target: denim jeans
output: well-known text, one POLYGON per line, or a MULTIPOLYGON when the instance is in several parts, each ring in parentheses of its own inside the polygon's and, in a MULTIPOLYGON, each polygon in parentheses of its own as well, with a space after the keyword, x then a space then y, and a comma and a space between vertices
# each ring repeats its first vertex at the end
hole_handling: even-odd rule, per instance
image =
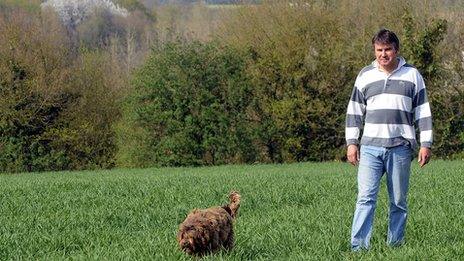
POLYGON ((362 145, 360 152, 360 159, 358 171, 358 193, 355 213, 353 219, 351 238, 351 244, 352 250, 368 249, 372 231, 375 208, 381 179, 385 172, 390 205, 389 210, 389 222, 387 239, 387 243, 393 246, 401 244, 404 238, 404 233, 407 216, 407 195, 409 183, 410 171, 412 156, 412 149, 406 146, 400 146, 389 148, 362 145))

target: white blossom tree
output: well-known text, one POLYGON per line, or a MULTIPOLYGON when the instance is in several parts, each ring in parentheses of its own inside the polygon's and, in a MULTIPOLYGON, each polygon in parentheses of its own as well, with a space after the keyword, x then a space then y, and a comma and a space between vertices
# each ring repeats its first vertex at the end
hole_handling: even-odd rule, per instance
POLYGON ((75 28, 79 24, 86 19, 96 10, 104 10, 114 15, 126 17, 128 16, 128 11, 124 8, 119 7, 109 0, 49 0, 41 4, 41 8, 51 8, 57 12, 63 24, 71 28, 75 28))

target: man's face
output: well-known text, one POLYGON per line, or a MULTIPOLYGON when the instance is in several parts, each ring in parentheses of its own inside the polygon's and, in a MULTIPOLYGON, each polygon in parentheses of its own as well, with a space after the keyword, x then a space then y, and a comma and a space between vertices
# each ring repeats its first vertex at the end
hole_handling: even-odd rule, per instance
POLYGON ((391 69, 396 66, 396 60, 398 53, 393 44, 389 44, 375 43, 374 48, 376 59, 378 63, 382 68, 391 69))

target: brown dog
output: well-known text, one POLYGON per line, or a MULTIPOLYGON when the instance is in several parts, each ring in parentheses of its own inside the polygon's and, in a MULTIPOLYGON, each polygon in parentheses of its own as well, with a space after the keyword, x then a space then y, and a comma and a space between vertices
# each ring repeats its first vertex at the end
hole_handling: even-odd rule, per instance
POLYGON ((230 202, 229 204, 221 207, 214 207, 206 209, 196 209, 189 213, 184 222, 180 224, 177 238, 180 248, 188 254, 201 256, 205 254, 214 252, 223 247, 228 250, 232 248, 234 243, 233 221, 237 214, 240 204, 240 195, 236 192, 231 192, 229 196, 230 202))

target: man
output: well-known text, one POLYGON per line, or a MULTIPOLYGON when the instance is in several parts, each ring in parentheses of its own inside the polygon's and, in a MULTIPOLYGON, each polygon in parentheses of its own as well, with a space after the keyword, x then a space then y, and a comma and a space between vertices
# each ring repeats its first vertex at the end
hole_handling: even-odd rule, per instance
POLYGON ((407 214, 407 196, 412 156, 412 152, 418 147, 415 136, 415 125, 420 131, 420 148, 418 156, 418 162, 421 167, 428 163, 431 155, 430 148, 432 144, 432 119, 423 79, 418 70, 405 62, 404 58, 399 56, 399 41, 395 33, 389 30, 382 29, 373 37, 372 42, 376 59, 372 64, 366 67, 358 74, 347 110, 346 123, 347 157, 351 164, 358 165, 358 196, 352 225, 351 246, 354 251, 368 249, 372 230, 374 214, 381 178, 385 172, 390 204, 387 243, 392 246, 400 245, 403 241, 407 214), (359 134, 363 126, 363 135, 359 143, 359 134))

